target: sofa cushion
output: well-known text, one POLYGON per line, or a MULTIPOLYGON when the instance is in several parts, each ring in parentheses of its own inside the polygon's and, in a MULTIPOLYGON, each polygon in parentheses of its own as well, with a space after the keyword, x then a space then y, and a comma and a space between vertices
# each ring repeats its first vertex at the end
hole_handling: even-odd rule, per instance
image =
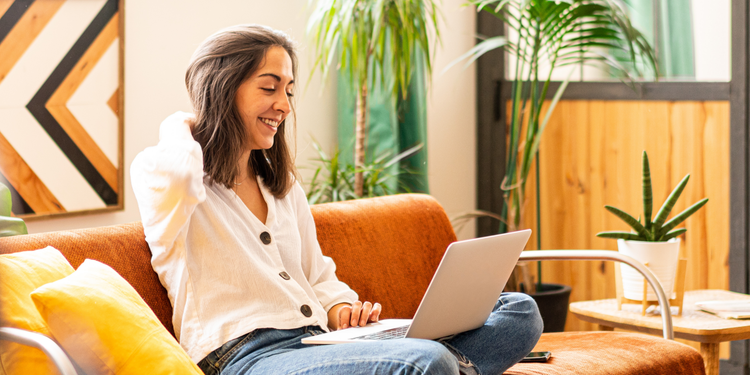
POLYGON ((172 320, 172 308, 165 289, 160 282, 158 276, 153 270, 150 263, 151 253, 145 239, 144 231, 140 222, 126 224, 94 228, 16 236, 0 238, 0 254, 39 249, 48 246, 53 246, 61 252, 73 267, 78 267, 84 260, 89 258, 107 264, 120 274, 139 294, 151 308, 165 327, 174 335, 172 320))
POLYGON ((574 374, 578 375, 599 374, 607 374, 611 375, 626 374, 653 375, 660 374, 705 374, 703 358, 695 349, 681 343, 643 334, 622 332, 566 332, 543 334, 533 351, 550 351, 553 355, 547 363, 518 363, 504 373, 510 375, 555 375, 574 374))
POLYGON ((54 337, 86 374, 133 374, 198 374, 202 373, 176 341, 164 327, 136 291, 109 266, 93 260, 86 260, 73 274, 60 280, 42 286, 31 293, 31 297, 41 315, 49 326, 54 337))
MULTIPOLYGON (((49 328, 36 309, 30 297, 30 293, 37 288, 48 283, 61 279, 71 274, 74 270, 60 252, 50 246, 44 249, 0 256, 0 327, 12 327, 37 332, 51 337, 49 328)), ((55 366, 40 350, 8 341, 0 340, 0 371, 9 375, 16 375, 57 373, 55 366)))

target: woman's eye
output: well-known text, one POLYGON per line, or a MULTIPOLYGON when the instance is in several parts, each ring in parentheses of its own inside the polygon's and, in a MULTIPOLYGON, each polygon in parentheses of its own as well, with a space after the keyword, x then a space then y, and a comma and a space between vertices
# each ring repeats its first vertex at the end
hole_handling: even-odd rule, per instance
POLYGON ((294 95, 292 93, 288 92, 286 93, 288 97, 293 97, 294 95))
POLYGON ((272 88, 260 88, 264 91, 269 92, 273 92, 276 90, 272 88))

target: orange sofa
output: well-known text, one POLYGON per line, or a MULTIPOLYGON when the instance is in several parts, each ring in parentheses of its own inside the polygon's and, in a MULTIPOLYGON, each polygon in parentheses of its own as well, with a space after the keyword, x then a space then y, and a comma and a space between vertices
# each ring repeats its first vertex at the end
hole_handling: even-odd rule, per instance
MULTIPOLYGON (((384 306, 382 318, 412 318, 448 243, 457 240, 443 209, 434 199, 425 195, 407 194, 394 196, 312 206, 319 240, 324 253, 336 260, 338 277, 357 291, 363 300, 378 301, 384 306)), ((672 341, 640 334, 617 332, 567 332, 543 334, 535 350, 548 350, 554 354, 548 363, 524 363, 515 365, 505 374, 705 374, 702 356, 691 347, 672 341)), ((79 230, 0 238, 0 254, 31 250, 52 246, 60 250, 76 269, 86 258, 95 259, 111 266, 136 289, 167 329, 174 334, 171 322, 172 309, 165 290, 150 265, 150 253, 140 222, 121 225, 79 230)))

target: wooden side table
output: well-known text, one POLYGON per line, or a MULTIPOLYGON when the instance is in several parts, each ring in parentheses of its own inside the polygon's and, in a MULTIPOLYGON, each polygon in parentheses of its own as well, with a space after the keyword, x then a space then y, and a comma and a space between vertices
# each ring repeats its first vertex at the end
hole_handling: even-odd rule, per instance
MULTIPOLYGON (((685 292, 682 316, 676 316, 677 308, 672 308, 674 332, 676 338, 680 338, 692 341, 700 342, 700 351, 704 359, 707 375, 719 375, 719 344, 723 342, 750 339, 750 320, 732 320, 720 318, 708 313, 698 310, 695 306, 695 302, 714 300, 735 300, 746 299, 750 300, 750 296, 722 290, 698 290, 685 292)), ((583 321, 598 324, 602 330, 611 330, 618 328, 658 335, 662 335, 662 322, 659 308, 652 308, 647 311, 645 316, 641 316, 641 304, 624 304, 619 312, 616 299, 601 300, 570 303, 570 311, 583 321)))

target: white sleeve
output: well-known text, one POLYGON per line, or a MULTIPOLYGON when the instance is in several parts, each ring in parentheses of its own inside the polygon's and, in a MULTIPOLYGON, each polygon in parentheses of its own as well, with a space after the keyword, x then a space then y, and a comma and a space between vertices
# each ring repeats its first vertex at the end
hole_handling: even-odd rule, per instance
POLYGON ((302 267, 315 294, 326 311, 330 310, 335 305, 341 303, 352 303, 358 300, 358 295, 344 283, 338 280, 335 273, 336 268, 335 264, 331 258, 323 255, 317 239, 316 228, 304 191, 298 182, 291 192, 297 211, 297 220, 301 239, 302 267))
POLYGON ((177 112, 163 121, 160 127, 159 145, 148 148, 137 155, 131 166, 131 181, 140 212, 147 241, 153 249, 171 249, 178 235, 189 222, 190 217, 198 204, 204 201, 206 194, 203 182, 203 164, 201 146, 193 139, 188 123, 191 113, 177 112))

